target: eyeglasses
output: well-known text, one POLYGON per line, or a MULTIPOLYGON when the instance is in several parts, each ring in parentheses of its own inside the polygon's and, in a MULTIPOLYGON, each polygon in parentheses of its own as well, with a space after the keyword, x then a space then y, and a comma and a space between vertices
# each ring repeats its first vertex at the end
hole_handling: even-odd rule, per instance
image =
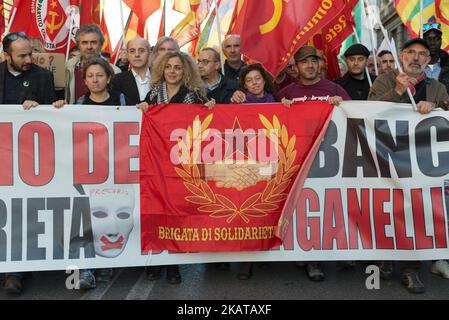
POLYGON ((410 50, 406 50, 404 51, 407 55, 412 56, 418 55, 420 59, 421 58, 425 58, 429 56, 429 52, 427 51, 418 51, 411 49, 410 50))
POLYGON ((440 23, 427 23, 423 25, 423 30, 425 31, 429 31, 430 29, 434 29, 441 30, 441 26, 440 23))

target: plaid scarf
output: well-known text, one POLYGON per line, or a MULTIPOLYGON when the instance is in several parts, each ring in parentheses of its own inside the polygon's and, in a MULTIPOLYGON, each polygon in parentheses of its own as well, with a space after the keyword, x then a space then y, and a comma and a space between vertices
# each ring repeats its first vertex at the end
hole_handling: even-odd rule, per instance
POLYGON ((409 85, 409 88, 413 96, 417 95, 416 94, 416 92, 415 85, 416 85, 418 84, 426 78, 426 76, 424 72, 421 73, 421 74, 416 77, 417 83, 414 85, 412 84, 409 85))
MULTIPOLYGON (((163 104, 170 103, 169 98, 168 100, 167 86, 165 81, 152 89, 150 93, 150 100, 153 100, 156 96, 157 98, 157 104, 163 104)), ((194 92, 189 91, 185 96, 183 100, 184 105, 185 104, 194 104, 196 103, 195 94, 194 92)), ((182 87, 179 89, 182 90, 182 87)))

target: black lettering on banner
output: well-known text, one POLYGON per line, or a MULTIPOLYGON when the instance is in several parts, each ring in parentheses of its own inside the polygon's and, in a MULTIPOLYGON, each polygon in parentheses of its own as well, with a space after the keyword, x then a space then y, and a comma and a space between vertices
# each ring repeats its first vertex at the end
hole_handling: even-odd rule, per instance
POLYGON ((330 121, 323 141, 320 146, 319 151, 318 151, 309 171, 308 178, 320 178, 333 177, 337 175, 339 170, 339 156, 338 149, 333 146, 336 142, 338 138, 338 131, 336 125, 333 121, 330 121), (320 168, 320 161, 322 154, 324 159, 324 166, 320 168))
POLYGON ((355 119, 347 118, 347 128, 345 146, 343 168, 343 177, 357 177, 357 168, 362 166, 363 172, 363 177, 378 177, 377 171, 373 157, 368 146, 367 137, 364 119, 355 119), (359 144, 361 149, 361 156, 357 155, 357 151, 359 144))
POLYGON ((438 165, 434 167, 432 160, 432 152, 431 129, 435 127, 436 133, 436 142, 445 142, 449 141, 449 121, 442 117, 432 117, 423 120, 416 126, 415 133, 417 160, 419 168, 423 174, 432 177, 442 177, 449 173, 449 151, 441 152, 438 153, 438 165))
POLYGON ((47 210, 53 210, 53 259, 64 259, 64 210, 70 209, 70 198, 47 198, 47 210))
POLYGON ((38 222, 38 216, 39 210, 45 210, 45 198, 29 198, 27 201, 27 260, 45 260, 46 256, 46 248, 38 248, 38 234, 45 234, 45 222, 38 222))
POLYGON ((6 233, 4 229, 6 225, 7 221, 7 210, 6 205, 4 201, 0 200, 0 261, 6 261, 7 243, 7 237, 6 233))
POLYGON ((412 176, 410 149, 409 138, 408 121, 396 121, 396 143, 393 137, 387 120, 375 120, 376 148, 376 152, 381 176, 387 178, 391 178, 389 158, 391 158, 399 178, 406 178, 412 176))
POLYGON ((22 207, 23 207, 22 203, 23 199, 19 198, 15 198, 17 199, 12 199, 12 203, 11 226, 11 261, 22 261, 22 240, 23 230, 22 232, 23 218, 22 214, 23 210, 22 207))
POLYGON ((80 255, 80 247, 84 248, 84 252, 85 258, 94 258, 95 256, 91 223, 89 197, 75 197, 73 201, 72 219, 70 239, 69 252, 69 259, 79 259, 80 255), (82 230, 83 236, 80 235, 80 230, 82 224, 82 230))

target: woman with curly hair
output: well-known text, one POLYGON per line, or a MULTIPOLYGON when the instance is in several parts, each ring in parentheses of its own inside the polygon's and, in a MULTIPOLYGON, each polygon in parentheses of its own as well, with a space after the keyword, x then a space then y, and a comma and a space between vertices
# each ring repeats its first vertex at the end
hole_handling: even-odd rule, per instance
POLYGON ((178 103, 185 104, 205 104, 209 107, 213 107, 215 100, 208 101, 205 85, 199 74, 197 66, 193 59, 184 52, 169 52, 158 58, 155 63, 150 84, 151 89, 144 101, 136 106, 143 111, 148 110, 150 104, 178 103))
MULTIPOLYGON (((136 106, 143 111, 147 111, 150 105, 170 103, 187 104, 205 104, 210 108, 214 106, 215 100, 208 101, 205 85, 199 74, 197 66, 193 59, 186 54, 178 51, 168 52, 158 58, 155 63, 152 72, 150 84, 151 89, 144 101, 136 106)), ((181 283, 181 276, 178 265, 169 265, 167 268, 167 282, 171 284, 176 284, 181 283)), ((155 280, 159 278, 162 270, 161 266, 152 266, 147 269, 147 275, 150 280, 155 280)))

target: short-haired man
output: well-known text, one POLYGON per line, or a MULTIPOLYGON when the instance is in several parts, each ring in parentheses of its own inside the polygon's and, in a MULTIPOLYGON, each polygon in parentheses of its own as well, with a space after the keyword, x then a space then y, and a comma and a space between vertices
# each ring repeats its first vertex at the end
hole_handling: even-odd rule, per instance
MULTIPOLYGON (((102 58, 100 54, 102 46, 105 40, 100 28, 94 24, 87 24, 81 26, 78 30, 75 38, 80 51, 80 56, 70 59, 66 64, 66 90, 65 94, 66 100, 69 104, 74 104, 81 96, 85 95, 85 87, 82 74, 83 74, 83 66, 93 59, 100 59, 102 58)), ((120 69, 112 64, 110 64, 116 74, 121 73, 120 69)))
POLYGON ((299 72, 298 78, 299 80, 282 89, 278 94, 279 98, 284 98, 290 100, 301 98, 305 98, 305 100, 312 100, 316 97, 325 98, 331 104, 337 105, 344 100, 351 100, 351 99, 347 92, 339 85, 326 79, 320 78, 319 69, 319 61, 320 57, 316 49, 310 46, 302 46, 294 56, 295 61, 299 72))
POLYGON ((423 25, 424 32, 423 35, 424 40, 426 41, 429 47, 430 51, 430 61, 425 70, 427 77, 434 79, 439 81, 445 85, 449 94, 449 54, 441 49, 442 41, 442 33, 440 24, 435 22, 430 22, 423 25))
MULTIPOLYGON (((395 102, 410 103, 410 99, 407 93, 407 89, 410 88, 417 106, 418 111, 423 114, 432 111, 435 107, 440 107, 447 110, 449 97, 444 85, 435 80, 426 77, 424 70, 430 59, 430 52, 429 47, 426 41, 420 38, 416 38, 406 42, 400 54, 400 58, 404 72, 401 73, 397 70, 390 71, 378 77, 372 87, 369 96, 369 100, 388 101, 395 102)), ((401 281, 408 291, 412 293, 421 293, 425 292, 425 287, 419 278, 418 273, 420 266, 420 261, 400 261, 401 281)), ((432 272, 441 274, 449 277, 449 266, 445 260, 443 264, 437 262, 432 265, 432 272)), ((386 278, 393 272, 392 262, 384 261, 379 268, 382 276, 386 278)))
POLYGON ((344 54, 345 60, 348 70, 344 76, 335 80, 336 83, 343 87, 353 100, 367 100, 368 95, 370 88, 370 84, 368 80, 368 76, 371 77, 371 81, 374 81, 374 77, 366 74, 367 62, 370 52, 363 44, 354 44, 347 49, 344 54))
MULTIPOLYGON (((52 104, 55 100, 54 84, 53 73, 32 63, 32 47, 29 39, 24 33, 18 32, 8 34, 4 37, 2 42, 4 51, 5 61, 0 64, 0 104, 21 104, 25 110, 36 107, 40 104, 52 104)), ((22 280, 25 273, 10 273, 5 276, 4 288, 8 293, 15 294, 20 294, 22 291, 22 280)))
MULTIPOLYGON (((277 95, 282 98, 284 103, 288 104, 293 100, 299 99, 303 100, 313 100, 315 99, 326 100, 331 104, 338 105, 344 100, 352 100, 346 92, 340 85, 326 79, 320 77, 319 68, 319 62, 320 56, 315 48, 310 46, 302 46, 296 53, 294 57, 298 71, 298 80, 281 90, 277 95)), ((306 274, 311 281, 320 281, 324 280, 324 275, 319 262, 306 262, 306 274)))
POLYGON ((222 46, 223 52, 227 59, 224 64, 224 73, 225 77, 230 78, 238 82, 241 69, 246 65, 241 59, 241 50, 240 46, 241 42, 239 35, 229 35, 223 42, 222 46))
POLYGON ((382 51, 378 53, 378 57, 380 58, 381 62, 381 69, 382 73, 385 73, 391 71, 395 69, 395 63, 393 55, 390 51, 386 50, 382 50, 382 51))
POLYGON ((9 34, 4 37, 2 42, 4 51, 5 61, 0 64, 0 103, 5 104, 21 104, 25 110, 35 107, 40 104, 52 104, 55 100, 54 80, 51 72, 32 63, 32 50, 30 40, 24 33, 18 32, 9 34))
POLYGON ((198 64, 199 72, 208 89, 208 99, 214 99, 217 104, 229 104, 233 94, 237 88, 237 84, 234 80, 227 78, 221 74, 220 57, 219 53, 214 48, 203 48, 198 55, 198 64))
POLYGON ((150 90, 150 81, 151 75, 149 67, 150 55, 151 46, 148 41, 140 37, 136 37, 127 43, 127 51, 129 63, 131 67, 131 70, 118 74, 113 78, 112 83, 113 92, 114 91, 125 94, 126 104, 129 105, 135 105, 143 101, 150 90))

